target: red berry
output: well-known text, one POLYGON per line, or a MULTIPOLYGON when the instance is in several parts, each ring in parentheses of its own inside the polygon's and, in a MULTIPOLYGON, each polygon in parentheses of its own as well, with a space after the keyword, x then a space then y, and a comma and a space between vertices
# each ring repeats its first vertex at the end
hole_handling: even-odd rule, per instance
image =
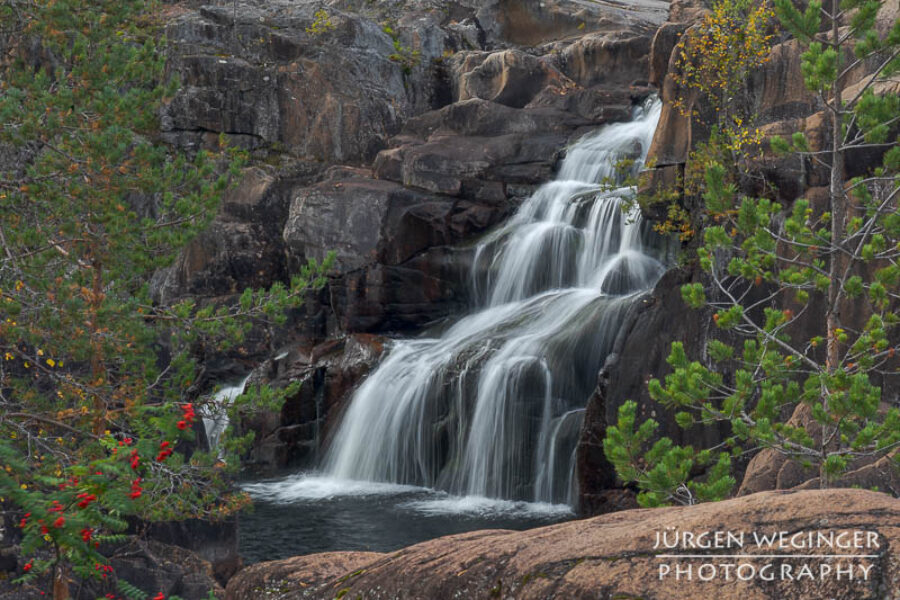
POLYGON ((61 516, 55 520, 53 524, 55 528, 61 528, 65 523, 65 518, 61 516))

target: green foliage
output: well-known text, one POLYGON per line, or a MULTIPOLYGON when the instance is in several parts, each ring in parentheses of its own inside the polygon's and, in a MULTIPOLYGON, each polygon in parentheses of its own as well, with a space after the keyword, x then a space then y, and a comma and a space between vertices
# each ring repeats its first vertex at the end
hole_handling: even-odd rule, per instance
POLYGON ((330 18, 330 16, 326 10, 320 8, 314 15, 314 20, 305 30, 307 34, 315 36, 320 36, 336 29, 336 26, 330 18))
POLYGON ((675 445, 669 437, 661 438, 650 444, 659 425, 652 419, 647 419, 635 430, 637 404, 629 400, 619 408, 617 424, 609 427, 604 442, 605 455, 623 480, 633 482, 639 487, 638 502, 645 507, 663 506, 675 502, 690 504, 699 501, 711 501, 725 498, 736 483, 730 472, 730 456, 725 452, 696 451, 690 446, 683 447, 675 445), (695 469, 709 467, 707 476, 703 480, 691 478, 695 469))
POLYGON ((791 0, 775 0, 775 10, 778 18, 783 27, 799 40, 808 43, 813 39, 820 29, 822 4, 820 0, 811 0, 802 13, 796 8, 791 0))
POLYGON ((383 25, 383 31, 391 37, 394 50, 388 57, 391 61, 400 64, 404 74, 409 75, 412 71, 421 61, 421 54, 419 50, 414 50, 407 46, 403 45, 395 29, 389 25, 383 25))
MULTIPOLYGON (((713 0, 710 11, 679 43, 675 51, 676 64, 675 81, 688 91, 696 91, 703 95, 722 118, 733 114, 731 109, 751 72, 767 61, 772 39, 771 22, 774 16, 767 2, 758 3, 747 0, 713 0)), ((683 98, 676 100, 676 107, 687 113, 689 108, 683 98)), ((719 124, 727 122, 724 118, 719 124)))
MULTIPOLYGON (((121 540, 129 517, 152 520, 226 516, 247 503, 246 496, 232 493, 229 472, 238 466, 237 456, 195 451, 196 399, 200 350, 216 351, 237 345, 253 323, 284 323, 284 310, 299 303, 309 288, 321 284, 326 265, 310 264, 288 284, 244 293, 237 304, 201 305, 189 300, 162 306, 151 301, 148 281, 157 269, 171 264, 180 249, 211 222, 222 192, 239 176, 246 158, 227 147, 185 155, 160 143, 157 132, 159 104, 177 90, 177 81, 164 82, 165 44, 153 19, 157 3, 72 0, 32 3, 0 0, 0 15, 9 51, 0 65, 0 142, 24 158, 0 174, 0 503, 20 522, 23 557, 33 557, 23 581, 34 582, 49 572, 61 583, 68 577, 102 577, 101 542, 121 540)), ((274 406, 281 397, 270 390, 254 390, 250 400, 274 406)))
MULTIPOLYGON (((900 408, 882 395, 883 381, 898 374, 897 345, 900 334, 900 189, 898 137, 900 98, 885 82, 895 73, 900 39, 900 20, 885 32, 874 27, 882 1, 844 0, 840 5, 850 26, 829 22, 830 14, 815 0, 802 12, 789 0, 776 0, 775 7, 782 25, 802 43, 801 70, 806 86, 821 97, 828 118, 838 121, 842 135, 830 140, 830 147, 814 153, 802 131, 770 143, 776 153, 798 153, 833 171, 827 205, 799 198, 788 206, 743 194, 729 162, 735 152, 709 152, 709 148, 729 148, 713 137, 700 166, 706 223, 696 257, 709 282, 684 285, 681 293, 688 306, 709 312, 719 333, 701 350, 673 342, 668 360, 672 372, 647 384, 650 397, 672 412, 680 427, 728 424, 732 433, 715 452, 723 456, 766 447, 818 471, 820 485, 829 486, 857 460, 900 455, 900 408), (883 150, 882 165, 873 165, 867 174, 848 180, 843 164, 848 151, 861 148, 883 150), (870 75, 845 99, 846 78, 867 59, 870 75), (841 322, 842 307, 854 303, 854 322, 841 322), (851 48, 858 62, 844 64, 851 48)), ((657 424, 649 419, 635 429, 634 405, 623 406, 618 424, 608 430, 604 448, 622 480, 639 486, 643 504, 693 501, 702 495, 693 485, 700 476, 712 496, 729 492, 723 480, 729 463, 664 439, 652 443, 657 424)))

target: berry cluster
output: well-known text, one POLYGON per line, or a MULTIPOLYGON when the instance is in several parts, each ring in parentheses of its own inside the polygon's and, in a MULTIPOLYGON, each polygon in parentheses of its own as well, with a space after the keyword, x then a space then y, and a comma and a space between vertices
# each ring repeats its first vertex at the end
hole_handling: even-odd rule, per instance
POLYGON ((160 451, 157 456, 156 459, 157 462, 162 462, 172 454, 173 450, 170 441, 164 441, 160 443, 160 451))
POLYGON ((183 412, 183 419, 177 422, 176 426, 177 426, 179 430, 183 430, 187 429, 191 425, 192 425, 195 419, 195 414, 194 409, 192 404, 188 403, 182 405, 181 408, 183 412))
POLYGON ((139 477, 131 482, 131 492, 129 493, 129 497, 134 500, 140 497, 142 493, 142 487, 139 485, 142 479, 139 477))

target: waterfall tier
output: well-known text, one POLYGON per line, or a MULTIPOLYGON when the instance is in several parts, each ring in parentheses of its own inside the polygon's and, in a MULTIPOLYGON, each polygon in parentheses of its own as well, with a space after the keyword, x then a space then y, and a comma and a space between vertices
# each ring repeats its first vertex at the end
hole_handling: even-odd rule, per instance
POLYGON ((577 141, 569 150, 556 180, 539 188, 506 224, 485 237, 476 249, 470 282, 477 307, 438 337, 395 341, 381 364, 357 390, 327 452, 322 469, 335 478, 432 487, 459 495, 571 504, 574 499, 574 456, 585 404, 596 384, 596 377, 618 333, 626 310, 638 293, 651 287, 663 273, 664 243, 650 232, 636 211, 626 209, 634 189, 621 186, 623 158, 630 161, 632 173, 642 164, 660 113, 659 101, 637 109, 633 122, 610 125, 577 141))

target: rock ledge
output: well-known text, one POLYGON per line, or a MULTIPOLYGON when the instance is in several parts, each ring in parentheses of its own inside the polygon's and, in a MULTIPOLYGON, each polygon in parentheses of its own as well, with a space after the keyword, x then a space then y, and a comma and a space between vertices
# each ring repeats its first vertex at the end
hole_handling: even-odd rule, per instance
POLYGON ((486 530, 439 538, 387 554, 359 553, 328 553, 258 564, 241 571, 228 584, 226 600, 242 600, 263 596, 269 599, 428 599, 625 599, 684 600, 704 598, 752 600, 829 598, 835 600, 900 599, 900 501, 882 493, 851 489, 787 492, 765 492, 721 502, 682 507, 631 510, 525 531, 486 530), (849 548, 777 549, 757 547, 752 533, 769 534, 782 531, 791 533, 872 532, 878 537, 862 534, 861 540, 875 540, 865 547, 849 548), (742 548, 654 550, 658 532, 682 532, 727 531, 746 534, 742 548), (760 568, 770 562, 776 575, 770 582, 759 576, 741 582, 733 573, 727 579, 721 568, 711 581, 699 581, 698 566, 748 563, 760 568), (869 554, 875 558, 834 559, 822 558, 730 558, 724 555, 781 554, 869 554), (660 575, 661 564, 693 566, 693 580, 660 575), (837 565, 854 567, 854 580, 834 576, 837 565), (663 553, 709 555, 699 559, 660 558, 663 553), (804 564, 816 575, 812 578, 795 576, 804 564), (788 577, 780 565, 791 565, 788 577))

